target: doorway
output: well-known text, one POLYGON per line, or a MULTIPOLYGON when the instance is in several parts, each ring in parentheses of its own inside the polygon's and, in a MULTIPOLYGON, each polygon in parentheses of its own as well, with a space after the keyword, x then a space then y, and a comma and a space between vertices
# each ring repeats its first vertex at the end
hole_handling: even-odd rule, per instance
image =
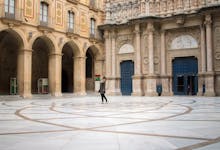
POLYGON ((121 70, 121 91, 122 95, 131 95, 132 91, 133 91, 132 86, 132 77, 134 74, 134 64, 133 62, 129 60, 130 61, 125 61, 121 62, 120 66, 121 70))
POLYGON ((173 89, 174 95, 196 95, 198 91, 198 63, 197 58, 193 57, 186 57, 182 58, 175 58, 173 61, 173 89))

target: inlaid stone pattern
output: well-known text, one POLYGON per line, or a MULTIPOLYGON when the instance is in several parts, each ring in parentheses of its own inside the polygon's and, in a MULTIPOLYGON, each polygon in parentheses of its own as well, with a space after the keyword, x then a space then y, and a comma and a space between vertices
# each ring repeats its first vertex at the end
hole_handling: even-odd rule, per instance
POLYGON ((63 7, 61 2, 60 1, 56 1, 56 23, 59 25, 63 25, 63 18, 62 16, 63 12, 62 14, 63 10, 63 7))
POLYGON ((25 5, 24 16, 29 18, 33 18, 34 16, 33 12, 34 14, 34 1, 36 0, 25 0, 25 5))

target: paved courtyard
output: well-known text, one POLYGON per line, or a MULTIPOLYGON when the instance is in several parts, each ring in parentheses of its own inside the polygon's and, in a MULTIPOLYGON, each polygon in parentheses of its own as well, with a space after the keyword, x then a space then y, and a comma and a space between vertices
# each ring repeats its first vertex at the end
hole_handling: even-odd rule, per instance
POLYGON ((35 96, 30 100, 24 100, 15 96, 11 97, 5 96, 0 97, 0 150, 166 150, 177 149, 220 150, 220 97, 213 98, 197 97, 125 97, 123 96, 109 97, 109 103, 102 104, 99 96, 90 96, 80 97, 65 95, 64 97, 56 99, 48 96, 35 96))

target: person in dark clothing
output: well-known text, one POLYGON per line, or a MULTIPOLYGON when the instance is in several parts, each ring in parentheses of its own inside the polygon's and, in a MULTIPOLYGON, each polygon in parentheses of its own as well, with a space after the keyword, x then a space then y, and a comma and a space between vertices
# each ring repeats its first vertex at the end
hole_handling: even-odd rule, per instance
POLYGON ((101 80, 99 92, 101 96, 102 100, 102 104, 104 101, 105 98, 107 104, 108 101, 105 95, 105 82, 106 78, 104 76, 102 80, 101 80))

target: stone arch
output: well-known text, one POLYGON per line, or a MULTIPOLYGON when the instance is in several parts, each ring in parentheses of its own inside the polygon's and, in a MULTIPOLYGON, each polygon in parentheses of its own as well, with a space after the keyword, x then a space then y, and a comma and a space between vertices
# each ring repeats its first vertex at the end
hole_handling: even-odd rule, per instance
POLYGON ((62 70, 61 83, 62 81, 61 86, 62 92, 69 93, 75 92, 74 91, 74 77, 78 75, 76 74, 79 69, 79 66, 75 67, 74 66, 75 63, 74 62, 76 57, 80 57, 80 52, 79 48, 76 44, 76 43, 72 41, 68 41, 63 45, 62 52, 62 67, 61 72, 62 70))
POLYGON ((24 47, 24 42, 20 34, 15 31, 11 29, 7 29, 0 31, 0 63, 0 84, 1 82, 0 89, 0 94, 17 94, 19 86, 19 85, 21 82, 19 76, 23 73, 22 70, 19 69, 19 65, 22 60, 19 59, 19 53, 24 47), (13 79, 13 85, 10 83, 13 79))
POLYGON ((56 68, 53 66, 55 65, 53 57, 55 53, 55 47, 51 39, 46 36, 38 36, 33 43, 32 47, 33 51, 32 56, 32 93, 36 94, 37 93, 45 93, 49 92, 51 86, 51 90, 52 88, 51 84, 55 81, 52 81, 55 79, 53 73, 56 68), (44 89, 41 89, 40 85, 39 87, 40 80, 38 79, 43 79, 45 84, 44 89))
POLYGON ((86 90, 89 91, 94 91, 95 89, 95 84, 94 79, 95 81, 95 75, 102 75, 102 55, 100 49, 99 49, 94 45, 92 45, 88 47, 85 54, 86 58, 86 90))
POLYGON ((190 35, 181 35, 177 37, 172 40, 170 48, 172 50, 185 49, 189 49, 198 48, 199 46, 199 45, 196 39, 190 35))
POLYGON ((119 50, 119 54, 125 54, 130 53, 134 53, 134 47, 130 44, 125 44, 121 46, 119 50))

